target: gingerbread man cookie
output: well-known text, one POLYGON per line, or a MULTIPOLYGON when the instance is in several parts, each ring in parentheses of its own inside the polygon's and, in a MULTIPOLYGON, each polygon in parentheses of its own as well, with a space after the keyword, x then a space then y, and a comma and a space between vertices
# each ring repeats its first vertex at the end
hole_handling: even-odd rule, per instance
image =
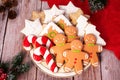
POLYGON ((95 35, 91 34, 87 34, 84 36, 84 40, 85 44, 83 50, 84 48, 84 51, 88 52, 88 53, 90 57, 89 59, 91 63, 93 66, 97 66, 99 61, 98 58, 97 53, 102 52, 103 49, 102 46, 96 44, 96 39, 95 35))
POLYGON ((66 39, 65 35, 59 33, 53 38, 53 42, 54 42, 56 46, 54 46, 50 48, 50 52, 56 55, 56 62, 58 67, 61 67, 63 65, 64 61, 63 52, 68 49, 70 49, 70 43, 66 43, 66 39))
POLYGON ((77 28, 73 26, 69 26, 65 28, 65 33, 67 36, 67 42, 70 42, 76 39, 80 39, 79 38, 77 35, 77 28))
POLYGON ((67 58, 67 62, 65 64, 64 68, 66 72, 72 71, 71 70, 73 67, 75 71, 78 75, 79 74, 83 71, 83 65, 82 60, 84 60, 88 59, 89 55, 88 57, 88 54, 82 51, 81 51, 83 47, 83 45, 81 41, 79 40, 73 40, 71 43, 71 50, 68 50, 64 51, 63 55, 65 58, 66 60, 67 58))
POLYGON ((67 19, 64 15, 60 15, 54 19, 54 22, 57 23, 57 24, 60 28, 64 30, 65 27, 67 26, 71 26, 72 25, 69 20, 70 19, 67 19))

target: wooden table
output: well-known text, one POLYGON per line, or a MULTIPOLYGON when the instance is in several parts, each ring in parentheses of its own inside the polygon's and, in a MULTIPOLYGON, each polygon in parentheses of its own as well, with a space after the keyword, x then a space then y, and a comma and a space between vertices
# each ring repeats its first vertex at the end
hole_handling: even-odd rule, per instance
MULTIPOLYGON (((4 61, 12 59, 13 56, 17 55, 18 52, 24 49, 22 47, 22 43, 24 36, 24 35, 20 33, 21 29, 24 27, 25 23, 24 24, 25 19, 29 19, 33 10, 38 10, 47 9, 48 7, 47 3, 46 2, 42 2, 39 0, 17 0, 19 1, 19 5, 15 9, 18 13, 18 14, 17 18, 12 20, 8 19, 8 11, 6 11, 4 16, 3 18, 3 14, 0 14, 0 58, 3 62, 4 61)), ((39 70, 32 64, 33 66, 29 71, 29 72, 23 74, 18 77, 18 80, 120 80, 120 61, 115 58, 117 57, 114 56, 112 51, 104 50, 102 54, 101 52, 101 60, 100 65, 96 68, 92 67, 88 68, 89 69, 85 71, 80 75, 74 77, 68 78, 58 78, 52 77, 44 73, 39 70)), ((29 55, 27 55, 25 61, 30 61, 30 59, 29 55)))

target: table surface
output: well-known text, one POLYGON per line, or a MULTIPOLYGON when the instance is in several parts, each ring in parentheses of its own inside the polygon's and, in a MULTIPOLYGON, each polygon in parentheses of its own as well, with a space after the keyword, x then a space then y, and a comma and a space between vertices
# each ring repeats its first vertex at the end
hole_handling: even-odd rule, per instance
MULTIPOLYGON (((19 32, 24 28, 25 23, 25 19, 29 19, 33 10, 38 10, 47 9, 49 8, 47 3, 46 2, 42 2, 39 0, 18 0, 19 2, 18 6, 15 8, 14 8, 18 13, 18 14, 17 18, 12 20, 8 19, 8 11, 7 11, 3 14, 4 13, 0 13, 0 58, 2 61, 6 61, 12 59, 13 56, 17 55, 18 52, 24 49, 22 47, 22 43, 24 36, 24 35, 19 32)), ((97 67, 96 68, 91 66, 92 67, 90 67, 80 75, 74 76, 76 77, 64 78, 60 78, 52 77, 44 73, 35 67, 34 64, 30 63, 33 65, 30 70, 27 72, 23 74, 18 77, 18 80, 120 80, 120 61, 118 60, 117 60, 112 51, 111 51, 104 49, 104 50, 100 55, 101 58, 100 65, 97 67)), ((29 61, 31 60, 29 56, 30 55, 27 55, 24 61, 29 61)))

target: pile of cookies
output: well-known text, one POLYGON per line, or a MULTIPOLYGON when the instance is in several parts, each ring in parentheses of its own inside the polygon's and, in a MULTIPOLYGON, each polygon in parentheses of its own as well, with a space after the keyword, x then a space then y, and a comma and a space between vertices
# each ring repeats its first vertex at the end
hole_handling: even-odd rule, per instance
POLYGON ((53 72, 57 73, 62 66, 64 70, 64 71, 68 73, 74 70, 75 73, 79 74, 83 71, 84 67, 90 63, 94 66, 97 66, 99 62, 97 54, 98 53, 102 52, 103 48, 101 47, 106 45, 105 41, 100 37, 100 33, 96 30, 96 26, 92 24, 89 22, 88 21, 90 17, 88 15, 84 14, 82 10, 79 8, 75 6, 74 6, 72 2, 69 2, 67 6, 65 5, 60 5, 59 8, 54 5, 53 6, 51 9, 40 11, 33 11, 32 14, 31 20, 25 20, 25 27, 21 32, 26 36, 23 41, 23 47, 27 50, 33 50, 33 59, 37 62, 35 63, 40 63, 43 61, 45 61, 49 69, 53 72))

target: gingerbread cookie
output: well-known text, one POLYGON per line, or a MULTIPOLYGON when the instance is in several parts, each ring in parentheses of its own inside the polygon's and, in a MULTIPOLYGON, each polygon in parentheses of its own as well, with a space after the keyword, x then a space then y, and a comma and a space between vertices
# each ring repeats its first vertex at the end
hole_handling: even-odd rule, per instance
POLYGON ((68 49, 70 49, 70 43, 66 43, 66 39, 65 35, 61 34, 57 34, 53 39, 53 43, 54 42, 56 46, 54 46, 50 48, 50 52, 56 55, 56 62, 58 67, 61 67, 62 66, 64 61, 63 52, 68 49))
POLYGON ((63 29, 67 26, 71 26, 72 25, 68 19, 63 15, 60 15, 54 19, 54 22, 62 29, 63 29))
POLYGON ((65 31, 64 29, 66 36, 67 34, 67 42, 70 42, 76 39, 80 39, 79 38, 77 35, 77 28, 73 26, 69 26, 67 27, 66 25, 65 31))
POLYGON ((44 35, 48 37, 48 38, 52 40, 56 35, 56 34, 60 33, 64 33, 54 22, 50 22, 43 30, 40 35, 43 36, 44 35))
POLYGON ((88 53, 90 57, 90 61, 93 66, 97 66, 99 61, 98 58, 97 53, 102 52, 103 48, 102 50, 102 46, 96 44, 96 39, 95 35, 91 34, 87 34, 86 36, 85 34, 84 40, 85 44, 83 50, 84 48, 84 51, 88 52, 88 53))
POLYGON ((71 43, 71 50, 68 50, 64 51, 63 55, 65 58, 66 60, 67 58, 67 62, 65 64, 64 68, 66 72, 72 71, 71 70, 73 67, 75 71, 78 75, 79 74, 83 71, 83 65, 82 60, 84 60, 88 59, 89 55, 88 57, 88 54, 82 51, 81 51, 83 47, 83 45, 81 41, 79 40, 73 40, 71 43))

